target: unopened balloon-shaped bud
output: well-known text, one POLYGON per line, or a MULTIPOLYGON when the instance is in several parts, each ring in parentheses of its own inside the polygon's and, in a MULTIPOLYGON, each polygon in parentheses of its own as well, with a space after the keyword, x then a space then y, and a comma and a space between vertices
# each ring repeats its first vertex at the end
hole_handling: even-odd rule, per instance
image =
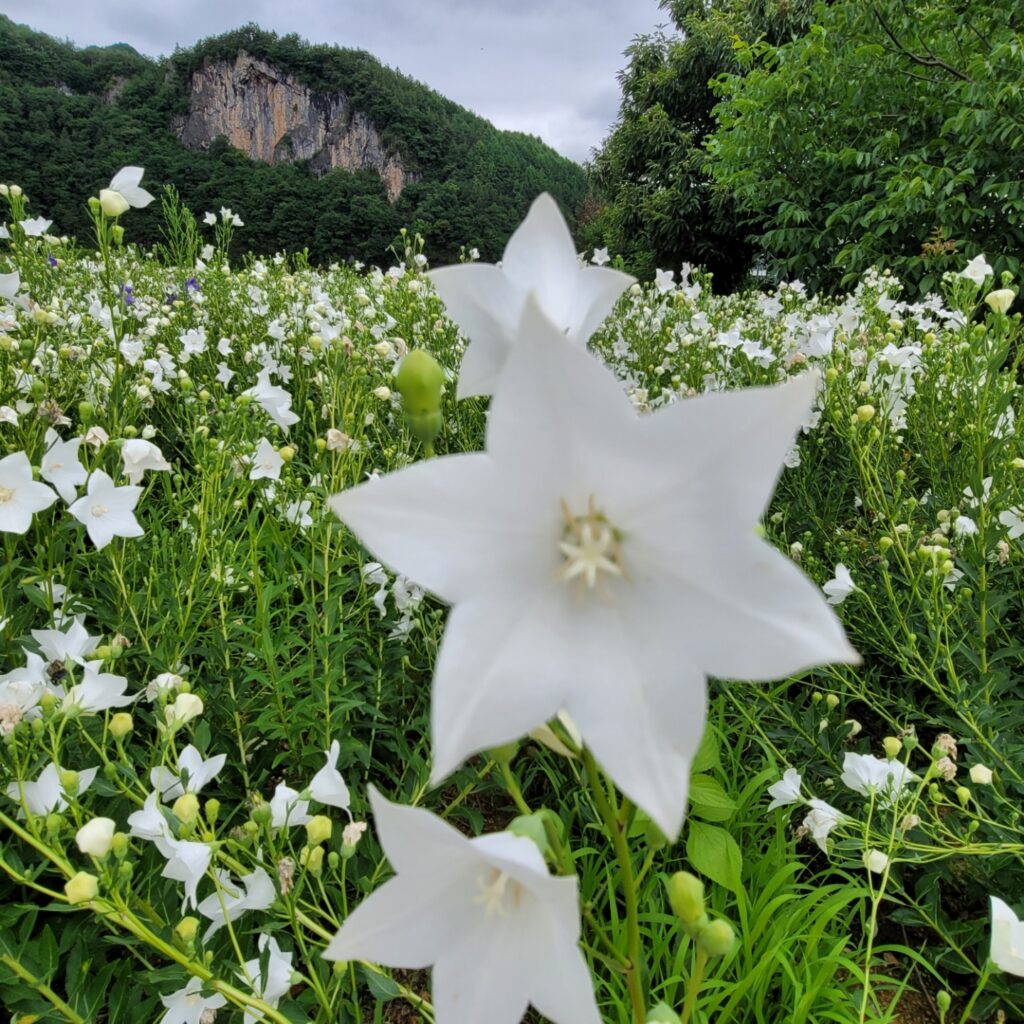
POLYGON ((196 822, 199 816, 200 807, 198 797, 193 793, 186 792, 176 799, 172 807, 172 812, 183 825, 190 826, 196 822))
POLYGON ((493 748, 490 752, 491 757, 499 764, 504 764, 509 763, 517 756, 519 749, 519 744, 515 741, 498 747, 493 748))
POLYGON ((76 795, 78 791, 79 781, 79 772, 68 769, 60 770, 59 779, 61 787, 67 796, 72 797, 76 795))
POLYGON ((84 853, 97 858, 104 858, 111 850, 115 827, 115 823, 112 819, 105 817, 95 817, 88 822, 77 831, 75 839, 79 850, 84 853))
POLYGON ((126 212, 131 207, 127 200, 120 192, 110 189, 102 189, 99 194, 99 204, 103 212, 110 217, 116 217, 126 212))
POLYGON ((70 904, 75 905, 94 900, 98 893, 98 879, 93 875, 86 872, 78 872, 64 886, 65 893, 70 904))
POLYGON ((705 889, 703 882, 693 874, 682 870, 673 874, 667 881, 667 890, 672 910, 688 929, 694 929, 705 915, 704 899, 705 889))
POLYGON ((887 736, 882 740, 882 745, 887 759, 891 760, 897 757, 903 749, 903 744, 902 740, 894 736, 887 736))
POLYGON ((403 407, 410 430, 417 439, 425 445, 430 444, 441 430, 443 419, 441 412, 441 401, 444 382, 444 372, 435 359, 423 349, 414 349, 403 358, 395 379, 396 386, 402 397, 403 407))
POLYGON ((324 849, 321 845, 314 848, 305 845, 300 853, 300 865, 311 874, 315 876, 319 876, 323 870, 324 853, 324 849))
POLYGON ((646 1024, 680 1024, 680 1018, 670 1006, 663 1002, 653 1007, 648 1013, 646 1019, 646 1024))
POLYGON ((697 939, 698 949, 705 953, 709 958, 724 956, 731 952, 735 942, 735 934, 733 928, 725 920, 715 920, 705 925, 698 934, 697 939))
POLYGON ((205 805, 205 815, 208 823, 212 826, 216 824, 221 806, 220 801, 215 798, 210 798, 205 805))
POLYGON ((122 861, 127 854, 129 847, 129 836, 122 832, 117 832, 112 836, 111 850, 118 861, 122 861))
POLYGON ((316 846, 329 840, 332 834, 333 826, 331 819, 324 815, 316 815, 309 820, 306 824, 306 828, 308 841, 311 846, 316 846))
POLYGON ((196 917, 190 916, 186 916, 176 925, 173 931, 173 937, 176 945, 185 950, 191 952, 194 947, 194 944, 200 922, 196 917))
POLYGON ((1012 289, 1005 288, 992 291, 985 298, 986 304, 995 312, 999 314, 1006 314, 1014 302, 1015 294, 1012 289))
POLYGON ((109 727, 111 735, 117 740, 121 740, 133 730, 134 725, 132 715, 126 712, 117 712, 110 720, 109 727))

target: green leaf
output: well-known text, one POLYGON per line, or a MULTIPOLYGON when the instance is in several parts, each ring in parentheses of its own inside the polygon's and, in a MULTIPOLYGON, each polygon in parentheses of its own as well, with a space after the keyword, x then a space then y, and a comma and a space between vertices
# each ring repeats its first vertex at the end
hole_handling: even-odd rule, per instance
POLYGON ((725 821, 732 817, 736 809, 736 804, 717 781, 705 774, 691 775, 689 794, 691 813, 712 821, 725 821))
POLYGON ((376 999, 382 1003, 399 997, 401 993, 399 986, 388 975, 376 972, 364 967, 362 972, 365 978, 368 987, 376 999))
POLYGON ((700 745, 691 765, 691 773, 698 773, 707 771, 719 765, 719 752, 717 738, 712 727, 707 725, 700 745))
POLYGON ((737 894, 741 888, 742 854, 734 838, 723 828, 691 819, 688 826, 687 849, 687 858, 696 871, 732 892, 737 894))

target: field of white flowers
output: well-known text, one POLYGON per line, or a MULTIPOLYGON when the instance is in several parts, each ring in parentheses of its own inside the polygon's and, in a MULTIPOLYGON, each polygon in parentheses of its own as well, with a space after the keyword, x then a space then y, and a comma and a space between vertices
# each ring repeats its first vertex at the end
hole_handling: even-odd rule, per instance
POLYGON ((1023 354, 1013 281, 996 280, 980 254, 925 301, 907 302, 896 277, 869 274, 849 296, 817 299, 794 281, 770 291, 717 296, 700 270, 635 284, 600 252, 578 256, 553 202, 540 198, 496 268, 473 260, 435 271, 422 239, 405 236, 392 268, 310 267, 300 254, 228 260, 243 219, 228 209, 198 219, 165 192, 166 244, 146 253, 131 246, 131 208, 151 200, 130 167, 90 202, 97 236, 69 243, 9 184, 0 190, 0 701, 0 998, 14 1021, 353 1022, 644 1024, 1017 1020, 1024 1008, 1024 824, 1024 625, 1024 446, 1018 412, 1023 354))

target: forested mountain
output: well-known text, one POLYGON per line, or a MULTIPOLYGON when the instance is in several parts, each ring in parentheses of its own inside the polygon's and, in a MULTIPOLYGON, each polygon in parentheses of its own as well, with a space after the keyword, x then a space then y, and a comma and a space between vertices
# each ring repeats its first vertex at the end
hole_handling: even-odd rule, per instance
MULTIPOLYGON (((420 83, 386 67, 365 51, 309 44, 296 36, 280 37, 251 25, 154 62, 124 44, 80 49, 0 17, 0 180, 21 184, 32 200, 30 214, 54 219, 54 231, 83 235, 88 220, 84 204, 124 164, 146 167, 145 187, 156 194, 165 182, 175 185, 188 205, 197 212, 229 205, 247 221, 237 243, 256 252, 309 249, 311 260, 324 263, 347 257, 383 261, 401 226, 424 234, 433 260, 456 259, 461 246, 476 246, 484 258, 495 259, 536 193, 551 191, 572 222, 588 190, 584 170, 529 135, 502 131, 420 83)), ((159 241, 159 204, 132 215, 132 237, 145 244, 159 241)))

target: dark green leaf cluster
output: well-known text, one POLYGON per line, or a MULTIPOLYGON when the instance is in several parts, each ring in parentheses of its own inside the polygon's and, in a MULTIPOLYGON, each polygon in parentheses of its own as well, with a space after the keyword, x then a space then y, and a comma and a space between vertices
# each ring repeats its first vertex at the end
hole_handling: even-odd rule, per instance
MULTIPOLYGON (((145 165, 145 186, 155 193, 166 183, 173 183, 190 209, 202 211, 228 206, 243 216, 247 228, 236 235, 236 245, 259 253, 308 250, 312 262, 327 263, 345 258, 384 263, 402 225, 424 234, 436 260, 454 260, 462 246, 476 246, 484 258, 495 260, 536 194, 546 190, 558 199, 571 222, 588 190, 583 170, 530 135, 501 131, 420 83, 386 67, 366 52, 311 45, 295 36, 279 37, 250 25, 156 63, 123 46, 79 49, 0 18, 0 180, 19 183, 32 200, 31 214, 54 219, 54 231, 84 236, 88 222, 84 199, 104 186, 122 165, 145 165), (418 178, 391 204, 377 174, 336 170, 318 178, 303 164, 256 164, 221 140, 202 153, 184 148, 171 128, 174 117, 187 111, 190 75, 206 61, 233 59, 241 49, 260 57, 317 91, 341 93, 378 128, 384 142, 418 178)), ((131 214, 133 236, 145 245, 161 241, 157 204, 131 214)))

